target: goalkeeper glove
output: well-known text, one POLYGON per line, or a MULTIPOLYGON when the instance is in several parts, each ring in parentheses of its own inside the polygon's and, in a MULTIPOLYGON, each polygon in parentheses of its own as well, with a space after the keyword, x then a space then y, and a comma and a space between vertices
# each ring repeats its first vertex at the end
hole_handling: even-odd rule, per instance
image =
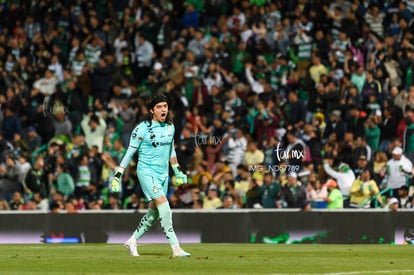
POLYGON ((178 164, 174 164, 173 166, 172 164, 172 168, 174 172, 175 176, 175 184, 178 185, 187 184, 187 175, 182 172, 180 166, 178 164))
POLYGON ((115 174, 113 179, 111 183, 110 190, 111 192, 116 193, 121 192, 121 187, 120 180, 122 175, 124 171, 124 168, 120 167, 119 167, 115 174))

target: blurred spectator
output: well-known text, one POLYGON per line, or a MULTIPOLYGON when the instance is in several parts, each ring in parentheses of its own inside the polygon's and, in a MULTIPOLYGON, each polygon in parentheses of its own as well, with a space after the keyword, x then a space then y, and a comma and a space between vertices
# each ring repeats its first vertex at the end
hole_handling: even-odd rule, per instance
POLYGON ((360 155, 357 160, 357 162, 356 166, 353 170, 356 178, 357 178, 361 175, 363 170, 369 168, 371 168, 371 164, 368 161, 366 155, 360 155))
POLYGON ((221 142, 225 132, 224 124, 222 120, 219 118, 215 118, 212 127, 210 127, 206 132, 202 127, 201 129, 204 133, 208 135, 208 137, 212 137, 212 139, 208 138, 208 144, 205 150, 205 151, 207 155, 207 168, 210 172, 211 171, 217 159, 221 159, 221 150, 224 144, 225 143, 221 142))
POLYGON ((199 28, 198 27, 199 17, 200 16, 198 12, 198 11, 195 10, 194 5, 190 4, 188 5, 187 6, 186 11, 184 15, 181 20, 183 28, 185 29, 189 29, 191 27, 195 29, 199 28))
MULTIPOLYGON (((87 62, 93 67, 97 65, 102 52, 102 49, 104 45, 104 43, 96 33, 90 33, 82 43, 82 48, 86 49, 85 50, 85 57, 87 62)), ((96 18, 91 19, 96 22, 96 18)))
POLYGON ((250 180, 249 178, 249 184, 247 190, 245 194, 246 199, 244 207, 247 208, 262 208, 261 203, 261 197, 259 193, 259 183, 262 184, 259 180, 255 178, 251 178, 250 180))
POLYGON ((64 80, 63 73, 63 67, 59 60, 57 55, 53 55, 55 56, 52 56, 50 65, 48 67, 48 71, 49 69, 52 73, 53 71, 54 77, 59 81, 57 82, 61 82, 64 80))
POLYGON ((55 187, 57 191, 63 193, 66 199, 70 197, 74 194, 75 188, 74 180, 69 172, 68 168, 66 164, 60 164, 62 165, 57 165, 56 170, 56 175, 57 173, 56 180, 56 185, 55 187))
POLYGON ((219 190, 218 190, 216 185, 213 184, 208 187, 208 189, 207 194, 203 202, 203 209, 209 210, 213 210, 218 208, 222 206, 222 202, 219 196, 219 190))
POLYGON ((66 201, 65 203, 65 207, 66 213, 71 214, 78 213, 78 212, 73 202, 71 201, 66 201))
POLYGON ((41 143, 41 139, 37 133, 35 127, 31 126, 28 129, 28 133, 29 148, 30 152, 33 152, 40 147, 41 143))
POLYGON ((306 192, 306 197, 307 201, 315 202, 322 201, 324 198, 328 196, 328 191, 326 186, 323 186, 315 173, 311 173, 309 176, 308 181, 306 187, 307 187, 306 192))
MULTIPOLYGON (((325 75, 329 72, 328 71, 325 65, 321 63, 321 58, 320 53, 317 53, 312 55, 312 66, 310 66, 309 71, 309 72, 312 78, 316 85, 319 84, 321 75, 325 75)), ((322 30, 318 31, 319 35, 321 35, 324 33, 321 31, 322 30)))
POLYGON ((88 155, 80 155, 78 159, 77 172, 77 176, 75 179, 76 183, 75 184, 75 194, 78 198, 82 196, 82 197, 86 196, 88 187, 91 183, 91 171, 89 167, 89 159, 88 155))
POLYGON ((6 107, 4 111, 4 116, 2 128, 4 137, 7 140, 12 141, 15 133, 22 135, 22 129, 21 122, 19 118, 16 114, 14 110, 9 107, 6 107))
POLYGON ((377 152, 379 147, 380 139, 381 135, 381 131, 377 124, 377 123, 374 117, 370 117, 364 122, 365 128, 365 133, 366 141, 368 145, 372 150, 373 153, 377 152))
POLYGON ((393 212, 398 212, 399 208, 400 208, 399 205, 399 200, 397 198, 393 197, 391 198, 390 198, 387 204, 389 210, 393 212))
POLYGON ((46 70, 44 77, 34 82, 33 87, 39 91, 44 97, 44 103, 47 109, 50 105, 49 104, 51 101, 51 97, 56 91, 56 86, 58 82, 58 81, 51 70, 46 70))
POLYGON ((237 208, 237 206, 234 202, 234 199, 232 195, 224 195, 222 198, 222 206, 217 208, 218 209, 233 209, 237 208))
POLYGON ((295 47, 296 51, 293 51, 293 48, 290 48, 290 55, 296 56, 295 57, 298 70, 306 70, 310 62, 312 54, 312 46, 313 38, 307 34, 307 31, 304 26, 298 26, 296 34, 293 39, 293 43, 295 47))
POLYGON ((307 201, 303 201, 301 207, 300 206, 301 210, 302 211, 307 212, 312 210, 312 206, 311 202, 306 200, 307 201))
POLYGON ((229 164, 229 166, 234 176, 235 175, 237 174, 237 167, 243 162, 247 147, 247 140, 243 133, 241 129, 237 129, 235 133, 229 136, 227 143, 228 150, 227 155, 227 160, 229 164))
POLYGON ((212 179, 212 176, 210 172, 208 171, 207 170, 207 166, 204 164, 206 163, 198 163, 195 168, 195 173, 192 178, 192 183, 195 184, 200 185, 201 188, 202 182, 202 178, 204 177, 207 181, 207 182, 212 179))
POLYGON ((169 198, 169 203, 171 208, 174 209, 184 208, 184 204, 179 195, 175 192, 171 194, 169 198))
MULTIPOLYGON (((29 162, 30 156, 26 153, 21 153, 17 160, 19 166, 21 171, 18 181, 22 183, 26 176, 28 172, 32 167, 31 163, 29 162)), ((23 188, 22 190, 24 192, 23 188)), ((21 186, 23 187, 23 185, 21 186)))
POLYGON ((50 213, 57 214, 61 212, 61 209, 58 203, 54 202, 53 201, 50 205, 50 213))
POLYGON ((104 209, 113 210, 118 210, 122 209, 122 207, 119 203, 119 199, 118 194, 110 194, 108 203, 104 206, 104 209))
POLYGON ((111 84, 112 84, 111 80, 111 76, 113 72, 112 65, 105 58, 100 58, 95 66, 91 65, 90 71, 92 88, 92 94, 95 99, 99 99, 105 105, 108 101, 110 96, 111 84))
POLYGON ((414 113, 413 115, 411 111, 411 115, 410 115, 406 113, 406 127, 403 134, 403 138, 402 143, 403 141, 402 147, 406 156, 411 160, 409 161, 414 161, 414 113))
POLYGON ((36 129, 37 132, 41 138, 41 143, 42 145, 47 143, 54 137, 55 131, 52 116, 50 112, 54 108, 50 108, 47 104, 41 104, 37 106, 36 114, 34 116, 34 124, 33 124, 36 129))
POLYGON ((155 92, 158 91, 164 86, 166 78, 166 74, 164 70, 163 71, 163 67, 162 63, 158 62, 156 62, 153 67, 153 68, 148 77, 148 82, 150 83, 151 89, 151 90, 155 92))
POLYGON ((252 174, 248 167, 242 164, 240 164, 237 168, 237 172, 235 176, 234 175, 235 185, 235 190, 236 190, 244 194, 247 192, 250 182, 251 177, 252 179, 252 174))
POLYGON ((378 6, 374 4, 374 5, 368 7, 368 11, 365 16, 365 20, 370 27, 373 32, 379 37, 383 37, 384 32, 383 23, 385 16, 385 14, 380 10, 378 6))
POLYGON ((228 195, 231 196, 234 204, 235 209, 236 208, 242 208, 243 204, 243 199, 244 193, 240 192, 240 190, 236 190, 235 187, 235 183, 234 179, 229 179, 224 181, 224 192, 222 196, 224 199, 224 196, 228 195))
POLYGON ((86 192, 83 197, 78 198, 77 208, 80 210, 87 209, 98 210, 103 209, 105 205, 105 201, 107 201, 107 197, 103 197, 101 193, 94 184, 90 184, 86 189, 86 192))
POLYGON ((28 152, 28 146, 27 142, 20 134, 16 133, 15 132, 13 139, 12 144, 14 148, 13 153, 15 157, 23 153, 28 152))
POLYGON ((298 129, 304 125, 306 118, 306 106, 300 101, 299 100, 298 95, 296 91, 290 91, 288 95, 288 100, 287 104, 283 107, 284 111, 286 114, 287 122, 288 124, 293 126, 295 128, 293 129, 298 129))
POLYGON ((49 208, 49 204, 48 199, 44 197, 41 193, 34 193, 33 198, 33 200, 35 204, 35 210, 38 210, 44 212, 48 212, 49 208))
POLYGON ((262 145, 264 156, 264 167, 268 168, 269 167, 273 167, 273 165, 278 165, 280 161, 278 160, 276 152, 277 150, 278 145, 280 145, 280 141, 275 137, 271 136, 268 140, 263 141, 262 145))
MULTIPOLYGON (((355 138, 364 136, 365 133, 364 128, 364 122, 366 119, 365 117, 361 115, 361 111, 357 105, 351 104, 353 105, 348 105, 347 110, 348 108, 348 115, 345 121, 347 124, 347 129, 348 131, 353 133, 355 138)), ((354 90, 356 91, 356 87, 352 87, 349 91, 354 90)))
POLYGON ((190 127, 184 127, 181 133, 181 135, 180 139, 176 144, 176 148, 175 148, 177 156, 177 157, 180 161, 183 171, 187 171, 187 173, 191 170, 191 166, 195 149, 196 144, 194 139, 197 138, 192 135, 192 132, 190 127))
POLYGON ((278 207, 287 208, 300 208, 302 204, 306 199, 306 190, 304 185, 298 184, 297 174, 294 172, 290 172, 287 176, 287 183, 282 187, 281 192, 280 200, 281 205, 278 207))
POLYGON ((10 210, 10 208, 8 202, 5 200, 0 200, 0 211, 3 211, 10 210))
POLYGON ((64 196, 61 192, 57 191, 52 194, 52 198, 49 207, 52 212, 55 212, 65 210, 65 203, 64 196))
POLYGON ((0 163, 0 198, 7 200, 5 201, 9 201, 12 199, 13 193, 17 192, 21 192, 22 188, 20 178, 21 180, 22 171, 19 163, 15 159, 12 155, 6 155, 4 163, 0 163))
POLYGON ((392 157, 387 163, 385 174, 385 177, 381 186, 382 189, 386 188, 390 188, 388 195, 390 197, 398 197, 398 189, 402 186, 407 185, 408 179, 412 173, 412 164, 410 160, 403 155, 403 151, 401 147, 395 147, 392 152, 392 157))
POLYGON ((118 112, 117 116, 120 120, 122 123, 122 130, 120 131, 122 143, 126 148, 129 144, 129 137, 131 132, 135 126, 136 115, 134 111, 126 100, 122 100, 120 104, 120 108, 118 112))
POLYGON ((71 141, 68 145, 67 147, 68 154, 68 158, 71 159, 79 157, 81 155, 87 154, 88 150, 88 147, 85 141, 85 136, 81 134, 74 134, 71 139, 71 141))
POLYGON ((323 199, 328 203, 327 208, 330 209, 342 209, 343 207, 343 196, 339 189, 337 184, 335 180, 331 179, 330 179, 323 185, 328 188, 329 196, 323 199))
POLYGON ((293 166, 291 167, 296 167, 300 166, 307 156, 308 157, 309 151, 306 145, 303 140, 297 137, 295 131, 288 131, 286 134, 286 138, 287 144, 286 149, 278 148, 277 155, 278 159, 284 160, 287 164, 293 166))
POLYGON ((357 137, 354 144, 354 155, 358 160, 358 157, 362 155, 366 156, 367 161, 371 162, 373 157, 373 154, 372 149, 367 143, 365 136, 363 137, 357 137))
POLYGON ((194 209, 203 209, 203 204, 202 193, 200 187, 196 186, 193 186, 191 190, 192 198, 192 203, 191 208, 194 209))
POLYGON ((259 188, 259 193, 261 197, 261 204, 263 208, 277 208, 277 204, 276 203, 279 198, 281 190, 281 188, 280 183, 276 182, 273 177, 274 176, 270 173, 265 173, 263 183, 259 188))
POLYGON ((261 143, 265 140, 268 140, 270 137, 275 136, 276 132, 276 128, 278 123, 278 119, 276 115, 261 101, 259 101, 256 106, 258 113, 256 117, 255 116, 254 126, 256 131, 256 135, 255 137, 258 142, 261 143))
POLYGON ((65 113, 64 107, 60 106, 58 110, 58 111, 55 112, 53 122, 55 131, 54 136, 64 135, 68 137, 72 136, 72 123, 68 118, 65 113))
POLYGON ((16 191, 17 192, 14 192, 10 201, 9 200, 9 204, 10 210, 23 210, 24 202, 24 200, 21 193, 16 191))
POLYGON ((94 145, 98 146, 99 152, 102 152, 103 148, 103 140, 105 131, 107 126, 105 120, 101 117, 96 116, 91 114, 92 115, 87 116, 85 115, 81 123, 82 129, 85 135, 85 140, 88 147, 92 147, 94 145))
POLYGON ((338 171, 336 171, 331 167, 332 161, 332 159, 325 160, 323 166, 326 173, 331 177, 335 179, 343 196, 344 205, 345 209, 349 207, 350 195, 350 190, 355 180, 355 175, 351 168, 350 168, 348 164, 344 163, 340 163, 338 167, 338 171))
POLYGON ((136 193, 132 193, 130 197, 130 200, 126 205, 125 209, 132 209, 137 210, 142 208, 140 196, 136 193))
POLYGON ((262 150, 258 149, 258 145, 257 142, 253 141, 250 141, 247 145, 247 150, 244 155, 244 165, 248 166, 257 165, 261 165, 264 161, 264 154, 262 150))
POLYGON ((398 191, 398 195, 400 203, 400 208, 409 209, 409 208, 413 208, 413 205, 414 201, 412 196, 409 196, 409 188, 406 186, 401 186, 398 191))
POLYGON ((124 155, 126 151, 126 149, 123 144, 121 140, 119 139, 113 141, 113 147, 111 151, 110 149, 110 153, 111 157, 119 162, 119 160, 121 160, 124 155))
POLYGON ((150 72, 152 61, 154 49, 152 43, 146 39, 143 35, 139 35, 139 33, 137 33, 136 48, 135 55, 136 55, 135 76, 138 78, 136 79, 137 83, 139 83, 145 79, 148 75, 150 72))
POLYGON ((330 113, 330 114, 328 123, 324 132, 324 138, 328 138, 331 134, 335 134, 336 138, 336 141, 342 140, 344 136, 345 132, 345 125, 341 118, 341 111, 339 110, 335 110, 330 113))
POLYGON ((45 172, 44 171, 44 159, 42 156, 38 156, 35 160, 32 169, 29 170, 24 180, 24 186, 25 190, 23 191, 30 197, 32 197, 34 193, 42 193, 43 197, 48 197, 49 193, 49 188, 47 180, 47 176, 45 172))
POLYGON ((379 189, 376 182, 372 177, 372 173, 369 169, 365 169, 362 173, 360 177, 353 182, 351 189, 351 197, 350 202, 351 202, 350 206, 356 208, 369 208, 375 204, 371 200, 375 198, 382 204, 381 196, 377 196, 379 193, 379 189))
MULTIPOLYGON (((390 144, 393 137, 397 130, 397 122, 398 124, 397 118, 395 114, 395 109, 391 107, 388 107, 383 109, 383 118, 379 126, 381 130, 381 139, 379 149, 379 151, 387 151, 389 144, 390 144)), ((406 148, 407 153, 412 150, 406 148)))

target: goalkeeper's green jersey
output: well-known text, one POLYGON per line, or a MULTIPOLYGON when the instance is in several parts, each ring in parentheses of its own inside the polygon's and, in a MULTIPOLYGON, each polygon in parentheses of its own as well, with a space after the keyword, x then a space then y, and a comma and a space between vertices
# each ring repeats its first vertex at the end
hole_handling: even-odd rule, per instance
POLYGON ((137 125, 130 135, 130 142, 127 151, 122 160, 120 166, 126 168, 134 154, 138 151, 138 163, 137 168, 138 174, 143 174, 161 176, 168 176, 169 168, 169 159, 176 156, 173 139, 174 137, 175 129, 174 125, 166 122, 162 123, 156 121, 152 121, 151 124, 146 120, 137 125))

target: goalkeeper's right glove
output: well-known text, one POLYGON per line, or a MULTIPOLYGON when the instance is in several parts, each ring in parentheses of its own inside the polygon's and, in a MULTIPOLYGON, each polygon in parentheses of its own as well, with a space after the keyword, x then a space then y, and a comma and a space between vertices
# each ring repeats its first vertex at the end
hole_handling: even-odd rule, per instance
POLYGON ((121 187, 120 180, 124 171, 124 168, 120 167, 119 167, 115 174, 111 183, 110 190, 112 193, 116 193, 121 192, 121 187))

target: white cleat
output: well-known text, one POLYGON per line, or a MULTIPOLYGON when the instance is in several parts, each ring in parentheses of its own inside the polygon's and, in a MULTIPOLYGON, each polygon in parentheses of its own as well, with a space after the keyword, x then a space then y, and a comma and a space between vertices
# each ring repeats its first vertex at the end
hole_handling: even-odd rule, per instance
POLYGON ((131 238, 127 240, 124 244, 125 248, 127 248, 129 251, 131 256, 139 256, 139 255, 137 251, 137 247, 136 240, 131 238))
POLYGON ((181 248, 179 249, 175 252, 173 253, 173 257, 190 257, 191 255, 190 253, 186 252, 182 249, 181 248))

